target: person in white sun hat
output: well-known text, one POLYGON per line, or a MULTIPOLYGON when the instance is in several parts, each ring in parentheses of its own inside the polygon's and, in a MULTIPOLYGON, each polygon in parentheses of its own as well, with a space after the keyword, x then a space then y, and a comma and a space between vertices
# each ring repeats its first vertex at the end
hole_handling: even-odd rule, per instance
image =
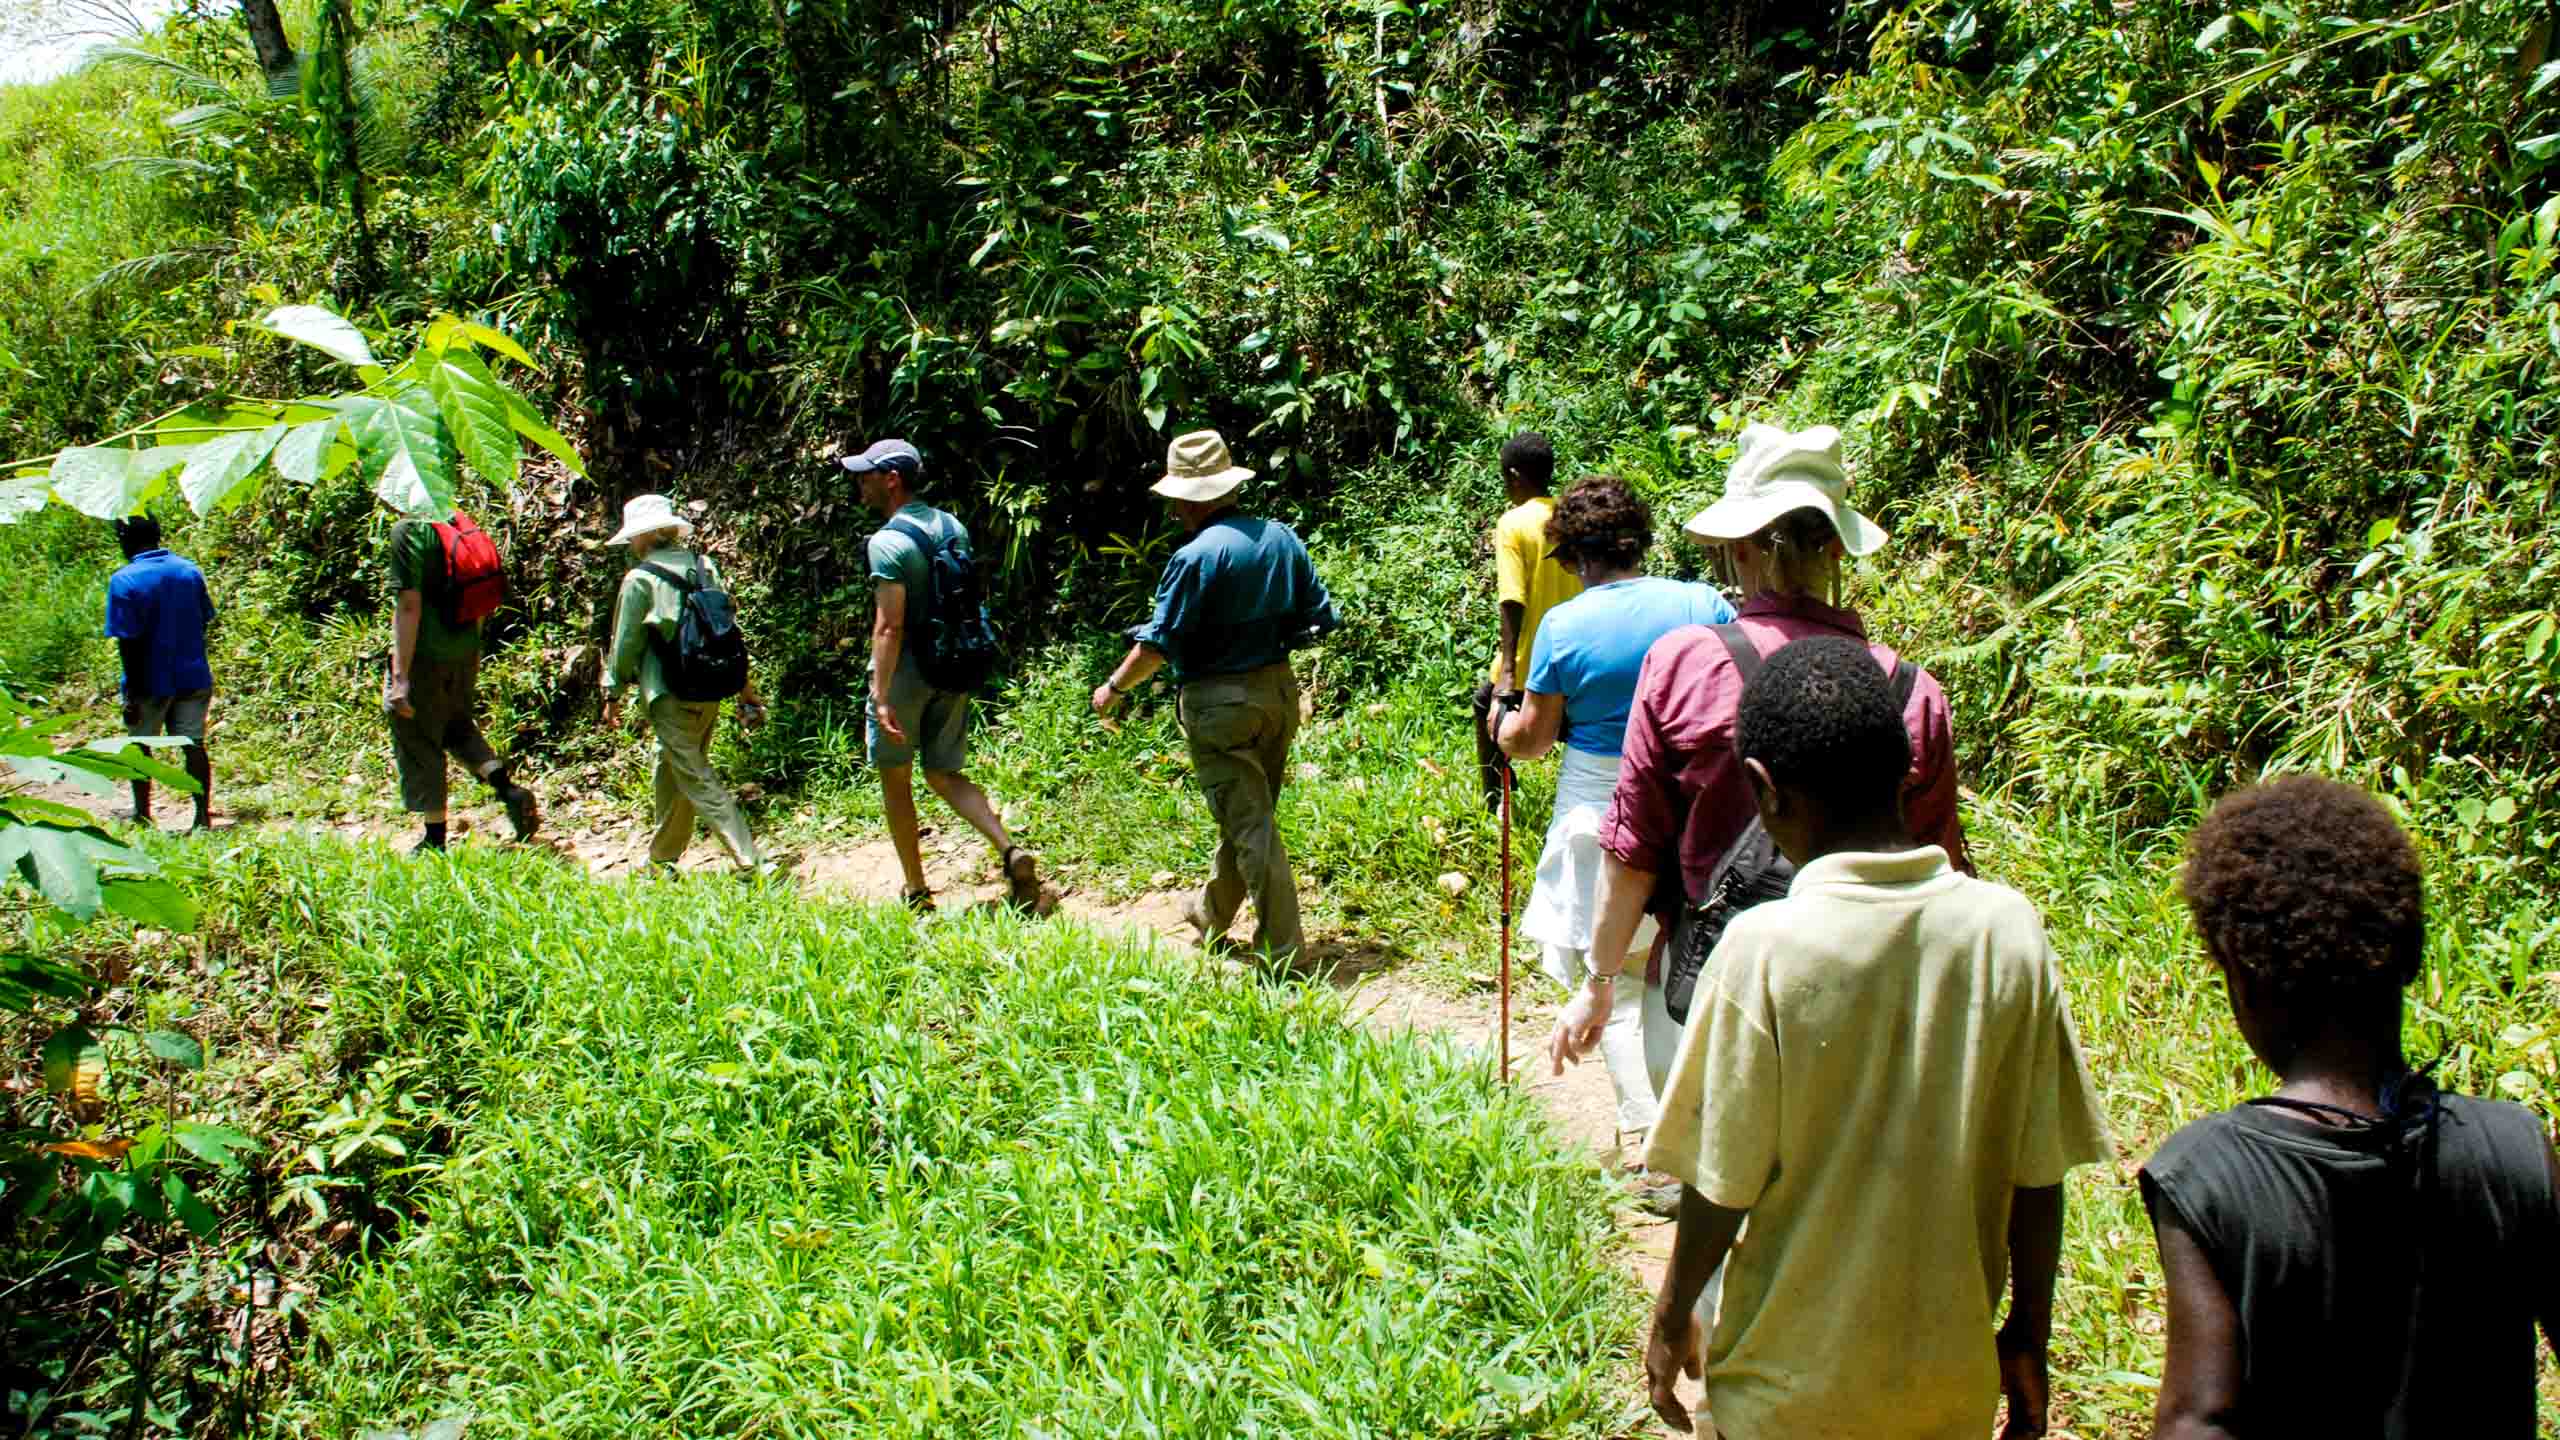
MULTIPOLYGON (((1840 433, 1828 425, 1795 432, 1757 422, 1743 429, 1722 496, 1683 527, 1688 538, 1711 549, 1719 576, 1743 595, 1735 622, 1675 629, 1654 643, 1645 657, 1624 733, 1619 773, 1598 833, 1603 859, 1585 973, 1592 978, 1561 1014, 1549 1046, 1556 1069, 1578 1059, 1602 1038, 1615 976, 1633 962, 1658 986, 1663 945, 1632 959, 1626 952, 1661 875, 1670 874, 1657 915, 1665 939, 1683 907, 1705 901, 1710 877, 1758 813, 1734 742, 1743 688, 1762 661, 1795 639, 1831 635, 1860 639, 1888 675, 1901 663, 1893 648, 1868 640, 1863 619, 1842 605, 1842 557, 1874 554, 1888 539, 1882 528, 1850 506, 1840 433)), ((1915 667, 1904 711, 1914 757, 1902 791, 1906 821, 1919 843, 1944 848, 1953 866, 1970 872, 1957 810, 1955 761, 1946 696, 1935 678, 1915 667)), ((1649 1004, 1648 1026, 1677 1025, 1684 1018, 1649 1004)))
MULTIPOLYGON (((615 609, 612 646, 604 670, 603 724, 610 730, 621 724, 621 695, 636 688, 642 708, 633 715, 635 726, 644 716, 658 743, 649 862, 672 869, 690 843, 697 818, 719 838, 742 871, 755 876, 772 872, 733 796, 712 765, 708 751, 719 721, 721 702, 685 699, 671 686, 665 650, 675 641, 689 591, 721 591, 720 573, 710 559, 685 546, 696 528, 663 495, 643 494, 625 504, 622 527, 606 543, 628 546, 634 563, 622 581, 615 609)), ((764 705, 750 675, 737 692, 740 724, 753 726, 764 719, 764 705)))
POLYGON ((1274 823, 1276 800, 1288 777, 1288 751, 1300 721, 1299 694, 1287 657, 1340 622, 1301 541, 1287 525, 1238 513, 1235 491, 1256 472, 1235 463, 1218 431, 1202 430, 1179 436, 1169 447, 1165 473, 1152 485, 1191 533, 1163 571, 1151 620, 1130 630, 1131 648, 1090 702, 1106 718, 1125 696, 1169 664, 1180 687, 1177 713, 1197 778, 1209 801, 1220 835, 1212 877, 1184 914, 1203 946, 1222 941, 1248 895, 1258 916, 1255 947, 1282 964, 1297 958, 1304 940, 1289 856, 1274 823))

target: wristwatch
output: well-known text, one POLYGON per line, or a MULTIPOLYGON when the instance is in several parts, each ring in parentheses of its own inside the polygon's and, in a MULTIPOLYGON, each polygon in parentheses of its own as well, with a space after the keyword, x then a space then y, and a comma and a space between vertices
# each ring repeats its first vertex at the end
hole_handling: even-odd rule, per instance
POLYGON ((1105 688, 1117 695, 1125 696, 1133 693, 1135 686, 1123 689, 1107 679, 1105 688))

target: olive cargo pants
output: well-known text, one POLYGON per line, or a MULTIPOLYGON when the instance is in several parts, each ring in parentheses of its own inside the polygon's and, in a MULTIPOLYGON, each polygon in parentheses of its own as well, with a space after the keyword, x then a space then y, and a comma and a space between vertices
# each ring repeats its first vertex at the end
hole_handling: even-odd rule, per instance
POLYGON ((1281 663, 1234 675, 1208 677, 1182 686, 1177 710, 1197 780, 1206 795, 1220 834, 1213 873, 1197 902, 1211 938, 1224 934, 1248 894, 1258 916, 1255 946, 1277 960, 1295 959, 1302 943, 1300 912, 1288 855, 1275 823, 1275 803, 1288 775, 1288 751, 1300 721, 1298 688, 1287 664, 1281 663))

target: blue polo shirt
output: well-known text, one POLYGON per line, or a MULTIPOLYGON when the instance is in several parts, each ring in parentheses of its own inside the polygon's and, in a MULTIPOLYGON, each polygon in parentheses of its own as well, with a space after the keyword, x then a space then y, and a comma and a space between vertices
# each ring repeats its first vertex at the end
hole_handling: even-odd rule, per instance
POLYGON ((1734 608, 1711 586, 1656 577, 1634 577, 1593 588, 1550 609, 1537 632, 1525 687, 1531 692, 1563 696, 1565 709, 1562 737, 1567 746, 1584 754, 1620 756, 1626 727, 1645 656, 1655 641, 1682 626, 1723 624, 1736 618, 1734 608))
POLYGON ((1179 682, 1248 671, 1286 660, 1290 650, 1339 625, 1339 617, 1300 540, 1286 524, 1228 513, 1209 520, 1170 560, 1159 584, 1153 618, 1129 632, 1131 639, 1164 652, 1179 682))
POLYGON ((129 643, 125 648, 129 667, 122 679, 126 698, 178 696, 212 687, 205 642, 206 627, 216 614, 199 567, 163 548, 143 552, 113 574, 108 587, 105 635, 129 643))

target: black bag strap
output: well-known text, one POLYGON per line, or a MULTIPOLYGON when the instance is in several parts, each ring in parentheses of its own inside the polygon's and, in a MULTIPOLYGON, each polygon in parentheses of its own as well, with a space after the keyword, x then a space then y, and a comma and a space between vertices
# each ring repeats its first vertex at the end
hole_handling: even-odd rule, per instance
POLYGON ((895 531, 909 538, 924 554, 928 563, 940 548, 939 542, 921 525, 911 518, 901 515, 892 518, 883 526, 884 530, 895 531))
POLYGON ((1763 657, 1755 644, 1737 622, 1715 624, 1710 627, 1729 652, 1746 686, 1755 678, 1763 663, 1763 657))
POLYGON ((679 587, 686 595, 707 588, 707 582, 700 578, 700 561, 696 557, 693 576, 680 575, 660 565, 650 562, 643 562, 638 568, 646 570, 679 587))
MULTIPOLYGON (((1729 652, 1746 686, 1755 678, 1764 661, 1760 651, 1738 623, 1728 622, 1710 627, 1729 652)), ((1907 710, 1920 674, 1919 668, 1907 659, 1898 657, 1890 673, 1891 684, 1899 707, 1907 710)))

